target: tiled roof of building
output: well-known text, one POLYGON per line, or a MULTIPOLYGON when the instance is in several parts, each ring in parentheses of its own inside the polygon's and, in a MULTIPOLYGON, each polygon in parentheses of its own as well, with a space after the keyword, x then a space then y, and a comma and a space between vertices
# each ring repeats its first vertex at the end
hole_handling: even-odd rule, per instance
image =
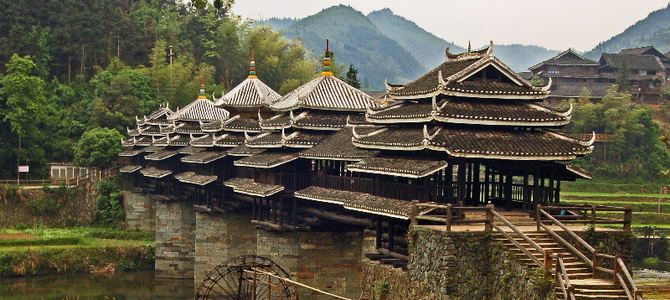
POLYGON ((228 111, 221 108, 215 107, 213 102, 205 98, 199 98, 182 108, 178 110, 168 117, 169 120, 186 121, 194 121, 196 122, 201 121, 220 120, 227 119, 229 115, 228 111))
POLYGON ((317 144, 333 132, 328 131, 315 131, 297 130, 289 133, 286 129, 279 132, 268 132, 260 134, 254 137, 249 137, 244 144, 251 148, 280 148, 284 147, 295 148, 310 148, 317 144))
POLYGON ((182 172, 184 173, 174 174, 174 178, 181 182, 198 185, 203 186, 216 181, 217 177, 216 175, 199 175, 194 172, 182 172))
POLYGON ((134 149, 128 149, 123 151, 119 153, 119 156, 126 157, 131 157, 139 154, 144 152, 145 151, 141 148, 136 148, 134 149))
POLYGON ((326 130, 338 130, 346 125, 347 123, 348 114, 341 112, 315 111, 314 110, 306 110, 301 112, 291 111, 290 113, 280 114, 267 119, 261 119, 260 124, 261 128, 268 130, 285 128, 290 127, 301 129, 326 130))
POLYGON ((600 64, 598 62, 584 57, 571 48, 549 59, 528 68, 530 70, 534 70, 546 65, 557 66, 597 66, 600 64))
POLYGON ((176 124, 174 128, 174 132, 179 133, 185 133, 202 134, 203 132, 199 122, 187 121, 183 121, 185 122, 180 122, 176 124))
POLYGON ((447 167, 447 162, 443 160, 437 160, 410 158, 398 157, 372 157, 370 158, 366 158, 356 163, 348 165, 347 168, 349 171, 356 172, 378 174, 411 178, 421 178, 434 173, 447 167))
POLYGON ((220 150, 210 150, 206 151, 203 151, 186 156, 181 158, 181 161, 185 163, 203 164, 207 164, 222 158, 227 155, 226 151, 220 150))
POLYGON ((610 83, 557 83, 549 95, 553 97, 569 98, 573 98, 575 99, 579 98, 583 88, 587 88, 591 93, 591 98, 599 99, 605 96, 607 92, 611 85, 610 83))
POLYGON ((142 166, 138 165, 128 165, 121 167, 119 170, 119 172, 124 173, 132 173, 142 168, 142 166))
POLYGON ((218 132, 223 130, 233 132, 260 132, 261 130, 258 120, 246 118, 242 118, 239 114, 226 120, 217 120, 206 122, 201 122, 201 127, 204 132, 218 132))
POLYGON ((147 160, 151 160, 158 161, 167 159, 176 155, 179 154, 179 150, 162 150, 146 155, 144 158, 147 160))
POLYGON ((247 78, 216 101, 216 106, 239 108, 254 108, 267 107, 279 99, 281 96, 260 80, 257 78, 247 78))
POLYGON ((333 76, 322 75, 297 88, 281 98, 276 102, 270 106, 273 110, 280 111, 287 111, 302 108, 325 110, 348 111, 364 111, 369 107, 379 106, 371 97, 359 90, 347 84, 341 80, 333 76))
POLYGON ((430 101, 422 101, 418 103, 406 102, 375 110, 370 110, 366 116, 368 122, 376 124, 421 123, 436 121, 445 123, 508 126, 559 126, 567 124, 570 120, 570 111, 564 112, 558 112, 534 103, 509 101, 501 102, 495 102, 488 99, 478 100, 458 98, 447 98, 438 103, 430 101))
POLYGON ((414 126, 416 127, 384 128, 365 135, 357 135, 354 130, 354 145, 369 149, 375 149, 409 151, 428 149, 441 152, 447 152, 450 156, 473 158, 517 160, 569 160, 591 152, 593 148, 593 141, 583 141, 568 137, 552 131, 541 130, 490 128, 449 127, 437 126, 430 129, 425 126, 414 126))
POLYGON ((404 85, 389 85, 388 95, 396 99, 408 99, 427 98, 440 94, 452 96, 505 99, 524 99, 537 100, 546 98, 546 87, 537 87, 533 86, 503 63, 488 52, 486 54, 471 56, 446 61, 439 66, 411 82, 404 85), (480 74, 485 69, 501 73, 502 79, 475 79, 475 75, 480 74))
POLYGON ((189 146, 183 147, 179 149, 178 150, 179 154, 186 154, 188 155, 200 152, 206 150, 202 148, 197 148, 190 145, 189 146))
POLYGON ((254 155, 242 158, 234 162, 235 166, 243 167, 260 168, 273 168, 280 165, 290 162, 298 158, 298 153, 294 152, 283 152, 265 151, 265 152, 254 154, 254 155))
POLYGON ((280 185, 257 183, 252 179, 248 178, 233 178, 224 182, 224 185, 232 188, 235 192, 248 195, 262 197, 268 197, 280 192, 284 190, 284 186, 280 185))
POLYGON ((140 170, 140 174, 141 173, 146 177, 158 178, 162 178, 171 174, 172 174, 172 170, 164 170, 158 169, 154 167, 148 167, 140 170))
POLYGON ((601 57, 601 67, 609 67, 617 69, 623 68, 625 63, 626 68, 633 70, 650 70, 661 71, 665 70, 663 64, 659 58, 655 56, 651 55, 635 55, 617 54, 603 53, 601 57))
POLYGON ((250 156, 255 154, 260 153, 265 151, 265 149, 254 148, 250 148, 245 145, 246 144, 242 144, 230 150, 228 150, 228 155, 233 156, 250 156))
POLYGON ((350 126, 345 128, 329 136, 316 145, 309 149, 303 151, 298 154, 302 158, 313 159, 334 160, 357 161, 366 158, 375 156, 380 152, 373 150, 363 149, 356 147, 352 144, 352 137, 353 137, 350 126))
POLYGON ((401 219, 409 219, 412 211, 412 203, 408 201, 381 197, 366 193, 348 191, 319 187, 311 186, 295 192, 295 197, 302 199, 333 204, 342 205, 345 209, 362 212, 375 215, 379 215, 401 219))
POLYGON ((232 148, 244 144, 245 140, 245 138, 244 134, 238 133, 227 133, 219 136, 215 136, 214 146, 221 147, 232 148))
POLYGON ((136 117, 136 121, 138 125, 156 125, 163 124, 168 122, 168 117, 174 113, 167 105, 162 105, 155 111, 148 116, 140 117, 136 117))

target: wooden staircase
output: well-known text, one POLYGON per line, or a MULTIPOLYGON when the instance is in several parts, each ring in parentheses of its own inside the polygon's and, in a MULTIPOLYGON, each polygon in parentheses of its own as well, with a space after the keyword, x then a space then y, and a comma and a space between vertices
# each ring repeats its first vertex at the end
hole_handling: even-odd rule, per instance
MULTIPOLYGON (((574 299, 629 299, 621 285, 615 284, 610 280, 598 279, 594 279, 592 268, 584 262, 567 248, 557 242, 554 238, 544 231, 537 231, 535 225, 535 221, 524 213, 505 213, 505 218, 516 227, 528 238, 529 238, 545 251, 549 251, 554 257, 561 256, 570 283, 574 292, 574 299)), ((511 252, 516 257, 517 261, 529 268, 538 268, 536 262, 532 259, 514 243, 500 233, 495 233, 495 240, 499 242, 511 252)), ((520 245, 522 246, 536 258, 542 262, 544 259, 544 254, 540 252, 525 239, 518 234, 513 232, 507 233, 520 245)), ((565 297, 561 288, 556 279, 554 288, 557 299, 573 299, 570 297, 565 297)), ((553 277, 556 278, 556 268, 551 267, 553 277)))

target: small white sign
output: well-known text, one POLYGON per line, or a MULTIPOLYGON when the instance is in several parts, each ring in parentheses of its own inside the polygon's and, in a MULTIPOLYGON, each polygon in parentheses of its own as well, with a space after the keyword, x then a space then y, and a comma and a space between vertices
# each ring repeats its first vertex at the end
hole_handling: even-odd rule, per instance
POLYGON ((28 173, 29 171, 29 166, 19 166, 18 168, 18 172, 21 173, 28 173))

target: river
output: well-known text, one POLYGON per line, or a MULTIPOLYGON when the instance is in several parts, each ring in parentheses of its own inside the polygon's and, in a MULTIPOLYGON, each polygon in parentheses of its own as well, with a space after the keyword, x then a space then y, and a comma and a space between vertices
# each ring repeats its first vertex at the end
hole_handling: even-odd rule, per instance
POLYGON ((142 272, 119 273, 106 275, 86 274, 52 275, 0 279, 0 299, 7 300, 31 299, 60 300, 64 299, 71 300, 98 299, 102 300, 113 299, 119 300, 124 299, 168 299, 172 300, 193 299, 194 295, 194 285, 192 280, 156 279, 153 271, 140 271, 142 272))

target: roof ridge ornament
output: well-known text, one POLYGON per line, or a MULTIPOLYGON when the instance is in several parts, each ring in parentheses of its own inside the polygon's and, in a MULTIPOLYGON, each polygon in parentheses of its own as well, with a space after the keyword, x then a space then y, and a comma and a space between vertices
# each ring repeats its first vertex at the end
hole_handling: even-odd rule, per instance
POLYGON ((584 146, 589 146, 589 147, 593 145, 596 139, 596 135, 595 131, 592 131, 592 136, 590 140, 586 142, 581 140, 580 141, 579 143, 584 146))
POLYGON ((251 51, 251 58, 250 63, 248 79, 257 79, 256 71, 254 53, 255 55, 253 48, 251 51))
POLYGON ((438 88, 443 88, 447 86, 449 80, 448 79, 445 81, 442 74, 442 70, 438 70, 438 80, 439 84, 438 88))
POLYGON ((324 76, 334 76, 334 75, 331 69, 331 53, 329 50, 329 41, 330 40, 326 39, 326 49, 323 63, 323 67, 321 75, 324 76))
POLYGON ((544 85, 546 86, 540 87, 540 89, 543 92, 548 92, 553 83, 551 76, 550 77, 549 75, 547 84, 544 85))
POLYGON ((259 122, 259 124, 263 122, 263 119, 261 115, 261 109, 259 108, 257 113, 259 122))
POLYGON ((432 115, 436 115, 436 114, 439 109, 439 107, 437 105, 436 95, 433 95, 431 98, 432 111, 431 112, 432 115))
POLYGON ((494 45, 493 40, 490 40, 490 43, 488 48, 486 52, 487 57, 488 56, 492 56, 493 52, 494 45))
POLYGON ((573 104, 574 103, 570 102, 570 105, 568 110, 564 112, 558 113, 559 116, 567 117, 570 116, 573 110, 573 104))
POLYGON ((205 95, 205 89, 204 76, 201 75, 201 78, 200 87, 198 99, 207 99, 205 95))

